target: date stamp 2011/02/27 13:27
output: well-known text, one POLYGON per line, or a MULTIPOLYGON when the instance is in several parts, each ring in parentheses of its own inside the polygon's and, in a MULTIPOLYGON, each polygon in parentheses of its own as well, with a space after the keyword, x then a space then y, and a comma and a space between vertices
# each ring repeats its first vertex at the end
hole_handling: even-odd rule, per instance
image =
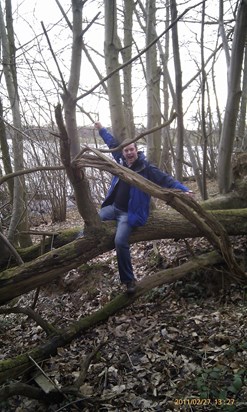
POLYGON ((176 406, 189 405, 195 405, 193 406, 199 405, 197 406, 206 405, 213 405, 218 406, 229 405, 233 405, 235 404, 235 400, 231 398, 222 399, 220 398, 212 399, 208 398, 177 398, 175 399, 174 400, 174 405, 176 406))

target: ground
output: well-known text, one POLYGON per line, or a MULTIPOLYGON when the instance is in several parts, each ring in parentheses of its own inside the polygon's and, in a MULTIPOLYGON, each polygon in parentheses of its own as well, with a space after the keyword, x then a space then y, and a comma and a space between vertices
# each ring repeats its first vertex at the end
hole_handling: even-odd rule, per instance
MULTIPOLYGON (((79 398, 65 393, 62 403, 45 405, 39 402, 21 397, 15 397, 0 405, 1 412, 36 412, 81 411, 87 412, 176 411, 247 411, 247 405, 247 340, 246 336, 247 318, 247 288, 233 284, 224 267, 218 267, 199 273, 193 273, 180 281, 152 290, 145 296, 104 323, 89 331, 69 345, 58 350, 58 354, 40 365, 44 374, 58 388, 71 387, 80 379, 79 398)), ((66 274, 64 278, 41 289, 36 307, 40 315, 57 326, 62 327, 100 308, 113 297, 122 292, 117 270, 115 252, 110 252, 87 264, 66 274)), ((175 241, 142 242, 132 247, 133 264, 136 275, 139 280, 166 266, 176 266, 184 262, 193 254, 207 251, 211 246, 203 239, 175 241)), ((0 359, 12 357, 44 342, 45 334, 40 327, 22 315, 9 315, 0 317, 1 349, 0 359)), ((232 239, 239 254, 246 253, 247 243, 245 238, 232 239)), ((62 227, 80 224, 77 213, 71 210, 67 222, 62 227)), ((32 304, 34 296, 33 292, 20 298, 19 304, 24 307, 32 304)), ((31 383, 34 378, 29 376, 23 379, 31 383)))

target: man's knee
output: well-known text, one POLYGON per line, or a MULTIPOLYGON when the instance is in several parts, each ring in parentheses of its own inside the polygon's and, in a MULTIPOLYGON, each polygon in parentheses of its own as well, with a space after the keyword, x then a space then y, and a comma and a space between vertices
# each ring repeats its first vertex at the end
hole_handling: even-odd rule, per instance
POLYGON ((115 239, 115 248, 118 249, 129 247, 128 242, 126 239, 120 236, 116 236, 115 239))

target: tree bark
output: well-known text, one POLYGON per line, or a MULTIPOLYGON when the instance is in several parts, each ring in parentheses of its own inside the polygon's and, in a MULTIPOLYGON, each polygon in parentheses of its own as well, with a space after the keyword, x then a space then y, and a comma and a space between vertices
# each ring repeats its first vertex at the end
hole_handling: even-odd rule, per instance
POLYGON ((246 123, 247 101, 247 44, 245 44, 245 53, 244 58, 243 73, 242 92, 240 104, 240 109, 238 127, 236 139, 237 143, 237 146, 240 151, 247 151, 247 144, 246 127, 246 123))
MULTIPOLYGON (((135 127, 133 107, 132 88, 132 65, 128 65, 123 68, 123 96, 124 116, 126 124, 127 130, 127 134, 130 138, 135 136, 135 127)), ((128 61, 132 58, 132 49, 133 39, 132 30, 133 22, 134 0, 125 0, 124 5, 124 46, 121 52, 122 58, 124 63, 128 61)))
MULTIPOLYGON (((176 177, 180 182, 182 179, 183 153, 184 126, 183 119, 183 114, 182 79, 182 71, 180 57, 178 37, 178 29, 177 24, 172 27, 172 39, 174 59, 175 80, 176 84, 176 98, 174 103, 177 114, 177 133, 176 154, 175 165, 176 177)), ((171 20, 176 22, 177 16, 177 7, 176 0, 171 0, 170 6, 171 12, 171 20)))
MULTIPOLYGON (((5 174, 8 174, 13 172, 12 168, 11 161, 9 146, 7 140, 6 130, 5 125, 3 120, 4 116, 3 109, 2 100, 0 97, 0 147, 2 154, 2 161, 5 174)), ((14 183, 13 179, 11 179, 7 181, 7 184, 10 197, 12 204, 13 198, 14 187, 14 183)))
MULTIPOLYGON (((108 75, 114 71, 119 67, 119 52, 121 48, 121 44, 117 32, 118 21, 117 20, 117 7, 116 0, 105 0, 105 45, 104 43, 106 71, 108 75)), ((123 109, 122 96, 119 71, 118 71, 111 75, 107 81, 109 100, 109 104, 112 126, 113 134, 121 143, 127 136, 128 131, 125 125, 124 113, 123 109)))
MULTIPOLYGON (((160 69, 157 64, 157 54, 156 43, 146 51, 146 70, 147 92, 147 130, 151 129, 161 124, 160 93, 160 69)), ((161 144, 161 131, 160 129, 149 135, 147 142, 147 157, 149 161, 157 166, 160 164, 161 144)), ((156 25, 156 2, 148 0, 146 4, 147 11, 146 12, 147 19, 146 28, 146 45, 151 44, 156 37, 156 34, 154 29, 156 25)))
MULTIPOLYGON (((10 103, 14 127, 12 133, 12 146, 14 162, 14 170, 18 171, 23 169, 24 162, 23 153, 23 137, 20 131, 22 127, 20 108, 20 103, 17 79, 17 71, 14 52, 15 48, 13 32, 13 26, 11 4, 9 0, 6 12, 7 21, 5 25, 2 8, 0 3, 0 37, 2 48, 2 52, 3 70, 8 92, 8 96, 10 103)), ((27 235, 23 237, 18 235, 17 231, 27 230, 28 224, 26 202, 26 196, 25 181, 23 176, 14 179, 13 194, 13 205, 11 219, 8 231, 8 238, 10 242, 17 245, 19 243, 23 246, 31 245, 31 239, 27 235)))
POLYGON ((218 174, 218 179, 219 189, 221 193, 227 193, 231 190, 232 180, 232 171, 231 158, 233 150, 233 146, 235 137, 235 131, 241 93, 240 83, 242 70, 242 66, 246 39, 247 29, 246 20, 247 22, 247 5, 246 1, 241 1, 239 6, 235 28, 232 49, 231 60, 229 70, 229 78, 228 76, 229 84, 228 93, 222 131, 219 147, 218 174))
MULTIPOLYGON (((84 221, 85 226, 92 227, 99 225, 100 221, 95 205, 93 201, 92 196, 90 191, 89 182, 83 170, 79 170, 72 167, 71 163, 70 148, 70 144, 72 140, 78 139, 78 132, 71 136, 68 134, 68 130, 71 130, 71 125, 65 127, 62 116, 61 107, 59 103, 55 109, 56 121, 59 129, 60 135, 60 154, 62 162, 66 170, 67 175, 70 182, 73 187, 77 205, 78 210, 84 221)), ((69 120, 70 115, 72 123, 74 122, 75 113, 74 108, 71 112, 69 108, 65 103, 68 112, 66 118, 67 124, 69 120)), ((64 98, 65 102, 68 98, 64 98)), ((77 147, 77 143, 75 146, 77 147)), ((79 147, 79 141, 78 144, 79 147)))

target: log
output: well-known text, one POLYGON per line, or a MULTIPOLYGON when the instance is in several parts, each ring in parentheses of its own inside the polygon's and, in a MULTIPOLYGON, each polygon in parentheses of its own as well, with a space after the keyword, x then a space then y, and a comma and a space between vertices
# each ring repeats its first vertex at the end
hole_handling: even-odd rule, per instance
MULTIPOLYGON (((104 222, 101 229, 94 233, 90 233, 84 238, 73 241, 57 249, 53 250, 38 258, 19 267, 6 270, 0 273, 0 305, 5 304, 14 298, 53 281, 60 276, 65 274, 69 271, 114 248, 114 241, 115 225, 111 222, 104 222)), ((141 241, 169 238, 177 239, 182 238, 192 238, 204 235, 198 228, 183 218, 179 213, 164 211, 156 211, 152 213, 147 224, 143 227, 135 229, 130 239, 131 244, 141 241)), ((212 212, 224 226, 231 235, 247 234, 247 209, 242 210, 220 211, 212 212)))
MULTIPOLYGON (((164 239, 193 238, 203 236, 196 226, 194 226, 181 215, 169 207, 167 210, 156 210, 152 212, 146 225, 135 230, 130 241, 133 243, 141 241, 160 239, 164 239)), ((247 231, 247 209, 234 209, 232 210, 219 210, 207 211, 214 215, 224 227, 230 236, 246 235, 247 231)), ((81 229, 80 227, 74 227, 54 234, 54 236, 47 236, 43 246, 45 252, 49 252, 53 248, 57 249, 75 240, 78 233, 81 229)), ((25 263, 35 259, 41 255, 41 244, 36 244, 27 248, 17 250, 20 256, 25 263)), ((0 259, 0 268, 1 270, 5 269, 7 262, 9 265, 9 258, 1 256, 0 259)), ((41 237, 43 232, 37 231, 41 237)), ((12 264, 17 264, 14 260, 12 264)))
POLYGON ((211 252, 204 255, 192 259, 178 267, 160 271, 155 274, 144 279, 138 283, 137 290, 135 295, 130 296, 125 293, 120 294, 102 308, 90 315, 80 319, 69 326, 67 329, 59 331, 58 335, 54 336, 48 340, 39 347, 32 350, 30 352, 21 354, 11 359, 7 359, 0 362, 0 384, 4 383, 7 379, 14 379, 33 367, 32 358, 38 363, 51 356, 55 356, 58 348, 67 345, 74 339, 89 329, 105 321, 111 316, 131 304, 144 294, 149 293, 152 288, 159 287, 166 283, 171 283, 180 279, 189 273, 223 262, 223 258, 216 252, 211 252))

